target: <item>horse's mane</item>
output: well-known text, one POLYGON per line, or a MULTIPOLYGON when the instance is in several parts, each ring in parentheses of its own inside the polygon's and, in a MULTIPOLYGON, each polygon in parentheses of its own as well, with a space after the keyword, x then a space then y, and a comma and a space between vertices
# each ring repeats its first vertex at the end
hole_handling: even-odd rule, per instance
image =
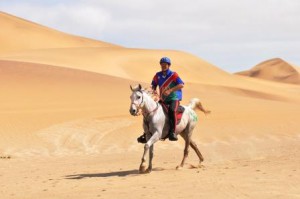
POLYGON ((150 88, 143 88, 142 91, 149 95, 154 101, 159 101, 159 96, 156 92, 152 92, 154 91, 150 88))
POLYGON ((155 102, 159 101, 159 94, 158 96, 157 92, 152 92, 154 91, 150 88, 152 87, 145 88, 141 87, 140 83, 139 85, 132 87, 130 86, 132 91, 134 92, 136 91, 140 91, 147 94, 148 95, 155 101, 157 101, 155 102))
POLYGON ((154 101, 159 101, 159 95, 155 92, 153 92, 153 91, 150 87, 146 88, 141 88, 140 90, 139 86, 136 86, 131 89, 134 91, 141 91, 145 93, 151 97, 154 101))

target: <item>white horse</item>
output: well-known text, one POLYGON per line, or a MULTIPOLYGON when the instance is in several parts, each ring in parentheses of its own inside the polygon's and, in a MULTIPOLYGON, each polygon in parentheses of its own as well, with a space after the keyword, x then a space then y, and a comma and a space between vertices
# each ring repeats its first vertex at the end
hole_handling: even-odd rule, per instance
MULTIPOLYGON (((138 116, 141 110, 144 118, 143 127, 147 142, 144 147, 144 152, 142 157, 141 164, 139 169, 140 173, 148 173, 152 171, 153 148, 155 143, 161 139, 166 138, 169 132, 169 127, 168 116, 164 112, 162 106, 151 97, 146 90, 142 89, 140 83, 137 87, 133 88, 130 86, 132 93, 130 97, 131 101, 130 110, 130 114, 134 116, 138 116), (146 156, 149 150, 150 148, 149 158, 149 162, 147 170, 146 168, 146 156)), ((210 111, 204 109, 201 104, 199 99, 193 98, 188 106, 184 106, 185 110, 183 114, 180 123, 176 127, 176 133, 181 135, 185 141, 184 155, 180 165, 176 167, 178 168, 183 167, 188 156, 189 150, 190 145, 196 153, 199 158, 199 165, 204 160, 202 155, 199 150, 196 144, 191 138, 193 130, 197 123, 198 117, 194 110, 196 107, 207 115, 210 111)))

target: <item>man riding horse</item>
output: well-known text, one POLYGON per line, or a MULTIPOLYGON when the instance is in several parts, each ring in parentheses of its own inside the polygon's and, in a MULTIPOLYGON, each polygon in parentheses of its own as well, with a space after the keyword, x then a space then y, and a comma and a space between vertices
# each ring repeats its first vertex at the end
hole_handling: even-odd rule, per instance
MULTIPOLYGON (((182 90, 180 90, 184 87, 184 83, 181 79, 177 73, 170 70, 171 62, 171 60, 167 57, 163 57, 160 61, 161 71, 157 72, 154 77, 151 84, 152 86, 153 93, 156 93, 157 86, 159 86, 160 102, 168 105, 169 127, 170 125, 169 134, 169 140, 172 141, 177 141, 178 139, 176 133, 175 133, 177 121, 176 112, 181 100, 182 100, 182 90)), ((139 143, 146 143, 146 139, 144 134, 137 139, 139 143)))

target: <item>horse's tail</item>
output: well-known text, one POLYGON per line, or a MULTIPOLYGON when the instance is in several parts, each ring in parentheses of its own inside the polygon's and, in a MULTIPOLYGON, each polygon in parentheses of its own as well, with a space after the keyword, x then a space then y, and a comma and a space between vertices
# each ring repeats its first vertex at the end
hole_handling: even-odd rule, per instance
POLYGON ((199 105, 201 107, 202 106, 200 100, 201 99, 196 98, 192 98, 190 101, 189 105, 187 106, 189 107, 194 110, 195 110, 196 106, 198 109, 199 105))
POLYGON ((194 108, 196 108, 205 113, 206 114, 210 113, 211 111, 204 109, 204 108, 201 103, 200 100, 201 99, 196 98, 192 98, 190 101, 190 102, 188 106, 190 108, 194 110, 196 109, 194 108))

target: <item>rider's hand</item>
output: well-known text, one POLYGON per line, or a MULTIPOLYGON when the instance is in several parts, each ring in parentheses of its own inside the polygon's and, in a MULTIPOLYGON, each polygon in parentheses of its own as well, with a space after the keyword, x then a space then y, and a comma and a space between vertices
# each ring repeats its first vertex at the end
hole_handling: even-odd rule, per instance
POLYGON ((164 91, 164 95, 167 96, 169 96, 171 92, 171 91, 172 90, 168 89, 164 91))

